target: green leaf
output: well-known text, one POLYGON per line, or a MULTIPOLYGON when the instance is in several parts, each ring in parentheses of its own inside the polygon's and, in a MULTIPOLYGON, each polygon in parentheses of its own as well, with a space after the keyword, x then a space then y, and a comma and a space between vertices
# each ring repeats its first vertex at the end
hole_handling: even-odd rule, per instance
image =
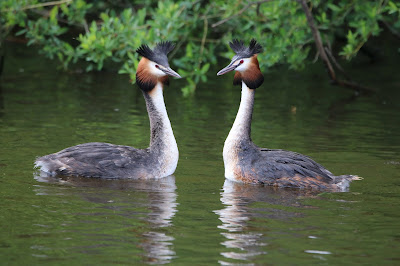
POLYGON ((189 43, 186 47, 186 56, 190 58, 191 57, 193 57, 193 52, 191 43, 189 43))
POLYGON ((18 31, 14 34, 17 36, 25 34, 28 30, 29 29, 23 29, 18 31))
POLYGON ((109 17, 107 13, 102 13, 101 12, 100 17, 103 21, 104 22, 109 20, 109 17))
POLYGON ((60 8, 65 15, 69 15, 70 12, 69 11, 67 4, 64 4, 60 5, 60 8))
POLYGON ((332 11, 339 12, 341 9, 337 6, 331 3, 328 3, 327 5, 332 11))
POLYGON ((206 63, 205 66, 204 64, 200 71, 202 74, 206 74, 210 66, 210 63, 206 63))
POLYGON ((50 12, 49 15, 50 21, 55 24, 57 23, 58 7, 59 6, 54 6, 50 12))

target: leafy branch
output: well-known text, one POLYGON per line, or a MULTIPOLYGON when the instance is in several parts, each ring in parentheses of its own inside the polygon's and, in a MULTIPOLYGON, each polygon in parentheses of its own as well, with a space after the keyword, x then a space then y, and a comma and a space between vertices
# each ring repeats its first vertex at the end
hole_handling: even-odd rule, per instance
POLYGON ((336 59, 340 57, 350 60, 366 49, 366 45, 372 36, 379 36, 383 29, 387 29, 398 38, 400 29, 400 2, 393 0, 367 1, 363 0, 342 1, 330 0, 319 1, 301 0, 253 0, 236 0, 232 1, 216 0, 211 2, 183 0, 174 1, 170 0, 160 1, 156 4, 152 1, 142 1, 138 4, 121 1, 114 2, 110 1, 64 0, 54 1, 30 0, 30 5, 21 6, 21 1, 9 0, 0 0, 0 59, 6 37, 13 35, 25 38, 27 45, 36 45, 44 56, 61 61, 60 66, 65 69, 72 68, 77 61, 84 63, 74 66, 89 71, 100 71, 106 68, 128 76, 132 83, 135 79, 135 72, 139 59, 134 50, 144 42, 151 46, 160 41, 171 40, 177 43, 175 50, 170 55, 171 63, 186 80, 186 84, 182 90, 185 95, 193 94, 199 83, 207 81, 207 74, 210 66, 218 64, 218 56, 231 58, 233 53, 228 47, 228 42, 235 38, 246 40, 256 38, 264 48, 265 52, 259 55, 261 65, 263 69, 282 64, 299 71, 313 61, 310 55, 311 47, 315 46, 317 50, 315 60, 320 59, 325 66, 332 81, 339 85, 364 90, 368 89, 352 82, 349 76, 336 59), (331 43, 335 47, 336 55, 331 47, 331 43))
MULTIPOLYGON (((42 3, 30 5, 25 6, 21 8, 16 9, 19 11, 21 11, 26 10, 39 8, 43 7, 54 6, 58 5, 71 3, 74 0, 62 0, 58 1, 54 1, 42 3)), ((15 11, 14 9, 5 9, 4 11, 6 12, 15 11)))
MULTIPOLYGON (((367 91, 372 91, 372 89, 365 87, 351 81, 343 80, 339 79, 337 76, 330 60, 323 45, 323 42, 321 38, 320 33, 315 23, 314 19, 308 6, 305 0, 297 0, 301 5, 307 19, 308 24, 311 30, 315 43, 316 47, 321 58, 326 68, 327 68, 328 74, 333 82, 341 86, 367 91)), ((327 50, 329 54, 331 59, 332 59, 336 66, 338 66, 338 64, 329 50, 327 50)), ((362 47, 360 46, 356 48, 356 52, 362 47)), ((339 66, 338 68, 344 73, 343 69, 339 66)))
POLYGON ((219 21, 213 24, 212 25, 213 29, 214 28, 221 25, 230 20, 238 16, 239 16, 249 8, 254 5, 260 5, 260 4, 272 1, 274 0, 262 0, 260 1, 250 2, 239 11, 233 15, 229 17, 219 21))

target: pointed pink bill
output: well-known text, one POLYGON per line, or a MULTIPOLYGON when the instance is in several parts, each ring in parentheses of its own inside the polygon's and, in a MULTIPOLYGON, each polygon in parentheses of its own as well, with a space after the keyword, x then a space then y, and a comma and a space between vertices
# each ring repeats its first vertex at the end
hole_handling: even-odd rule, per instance
POLYGON ((169 67, 166 67, 159 65, 159 69, 163 71, 166 74, 170 76, 171 76, 178 78, 183 78, 180 75, 169 67))
POLYGON ((219 76, 229 72, 235 70, 235 69, 237 66, 238 65, 234 65, 233 62, 226 67, 219 71, 217 74, 219 76))

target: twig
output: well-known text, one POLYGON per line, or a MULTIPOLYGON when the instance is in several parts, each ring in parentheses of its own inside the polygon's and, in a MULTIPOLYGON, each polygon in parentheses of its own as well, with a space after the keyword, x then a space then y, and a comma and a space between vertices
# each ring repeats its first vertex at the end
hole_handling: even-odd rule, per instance
MULTIPOLYGON (((208 28, 208 22, 207 17, 205 17, 204 22, 203 36, 201 41, 200 56, 200 61, 202 61, 202 57, 204 49, 205 41, 207 36, 208 28)), ((202 62, 199 62, 199 66, 200 64, 202 62)), ((208 13, 208 10, 207 11, 208 13)))
MULTIPOLYGON (((178 41, 175 47, 171 53, 169 55, 170 58, 173 58, 175 55, 179 50, 179 49, 187 39, 188 37, 188 35, 185 35, 183 38, 178 41)), ((178 12, 179 12, 178 16, 179 15, 187 8, 183 6, 183 8, 182 6, 178 12)), ((195 3, 193 5, 197 3, 195 1, 195 3)))
POLYGON ((337 80, 334 82, 343 87, 347 87, 356 90, 363 90, 365 92, 376 92, 376 89, 368 87, 366 87, 357 83, 351 81, 341 80, 337 80))
MULTIPOLYGON (((80 25, 82 24, 73 23, 65 19, 59 18, 61 17, 56 17, 57 21, 68 25, 72 25, 80 28, 85 29, 84 24, 80 25)), ((35 14, 42 15, 40 16, 48 17, 49 15, 49 11, 35 10, 30 11, 35 14)))
MULTIPOLYGON (((51 6, 60 5, 65 3, 69 3, 73 1, 74 0, 62 0, 58 1, 55 1, 43 3, 31 5, 26 6, 19 9, 17 10, 22 10, 35 9, 41 7, 51 6)), ((14 10, 15 9, 5 9, 6 12, 14 10)))
POLYGON ((336 67, 336 68, 340 70, 343 75, 344 75, 346 79, 351 80, 351 79, 345 72, 341 66, 337 61, 331 52, 330 48, 326 47, 325 46, 325 50, 327 54, 332 61, 336 67))
POLYGON ((329 73, 330 78, 335 81, 336 81, 336 75, 334 70, 324 49, 320 34, 316 26, 312 15, 307 5, 305 0, 297 0, 301 5, 306 16, 307 20, 308 23, 311 29, 314 40, 321 59, 322 59, 329 73))
POLYGON ((88 34, 89 33, 89 29, 86 19, 83 19, 83 23, 82 23, 85 30, 85 33, 88 34))
POLYGON ((312 62, 312 63, 316 63, 318 61, 319 55, 319 51, 317 51, 312 62))
POLYGON ((170 58, 174 58, 175 54, 180 50, 180 48, 187 39, 188 38, 186 34, 183 38, 178 41, 174 49, 171 53, 170 52, 168 57, 170 58))
MULTIPOLYGON (((306 0, 297 0, 298 3, 300 3, 306 16, 308 24, 312 32, 313 37, 320 57, 327 68, 328 74, 333 82, 334 83, 341 86, 350 88, 358 90, 362 90, 370 92, 375 90, 358 84, 351 81, 342 80, 338 79, 332 65, 324 48, 322 40, 318 29, 315 23, 312 15, 307 5, 306 0)), ((339 70, 340 70, 344 73, 343 69, 337 64, 339 70)), ((333 56, 330 57, 334 62, 336 64, 333 56)), ((347 74, 346 77, 347 79, 347 74)))
MULTIPOLYGON (((207 39, 206 38, 205 43, 219 43, 222 41, 215 39, 207 39)), ((197 42, 202 42, 203 39, 192 37, 191 37, 187 39, 197 42)))
POLYGON ((250 7, 250 6, 255 5, 260 5, 260 4, 272 1, 274 0, 262 0, 264 1, 260 1, 250 2, 238 12, 235 14, 231 16, 213 24, 212 23, 212 28, 214 28, 230 20, 235 17, 240 15, 250 7))

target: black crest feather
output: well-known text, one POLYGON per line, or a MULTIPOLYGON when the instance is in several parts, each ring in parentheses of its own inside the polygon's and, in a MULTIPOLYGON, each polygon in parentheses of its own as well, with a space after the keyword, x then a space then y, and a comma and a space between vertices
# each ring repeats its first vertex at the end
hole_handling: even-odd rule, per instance
POLYGON ((236 54, 238 57, 243 58, 249 58, 256 54, 261 53, 263 50, 262 46, 254 39, 251 40, 249 46, 245 46, 243 40, 233 39, 229 44, 231 48, 236 54))
POLYGON ((176 45, 169 41, 165 41, 157 43, 153 50, 149 48, 149 46, 145 44, 141 45, 136 51, 138 54, 158 64, 165 66, 169 66, 167 55, 167 54, 173 50, 175 46, 176 45))
POLYGON ((247 47, 244 44, 243 40, 233 39, 231 43, 230 41, 229 44, 232 50, 237 54, 244 51, 247 47))
POLYGON ((163 41, 158 43, 157 43, 154 49, 154 52, 157 53, 161 53, 166 55, 174 49, 175 45, 175 44, 169 41, 163 41))

